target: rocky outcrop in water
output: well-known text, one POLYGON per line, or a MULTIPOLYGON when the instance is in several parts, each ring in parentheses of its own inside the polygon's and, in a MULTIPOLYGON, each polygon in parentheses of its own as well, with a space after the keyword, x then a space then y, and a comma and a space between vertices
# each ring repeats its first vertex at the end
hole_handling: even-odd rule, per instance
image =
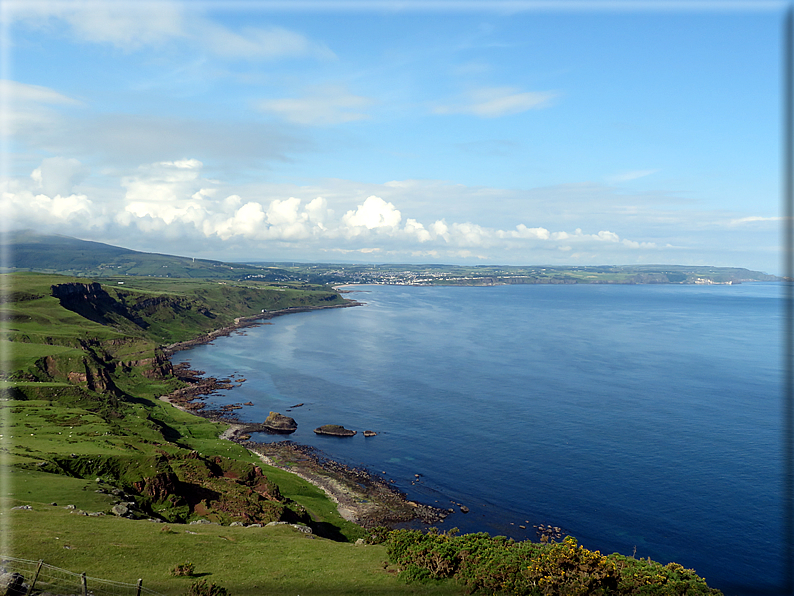
POLYGON ((345 437, 353 436, 358 432, 356 431, 347 429, 340 425, 328 424, 330 425, 324 425, 315 429, 314 432, 317 434, 345 437))
POLYGON ((293 433, 297 428, 297 423, 293 418, 285 416, 279 413, 271 411, 268 417, 263 424, 265 429, 272 432, 285 433, 293 433))

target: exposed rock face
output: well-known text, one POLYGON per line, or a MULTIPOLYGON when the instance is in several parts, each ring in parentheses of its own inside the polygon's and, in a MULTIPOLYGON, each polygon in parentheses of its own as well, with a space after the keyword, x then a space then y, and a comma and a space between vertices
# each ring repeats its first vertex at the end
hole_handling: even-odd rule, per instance
POLYGON ((334 436, 347 437, 353 436, 358 432, 356 431, 347 429, 340 425, 335 425, 332 424, 328 425, 324 425, 315 429, 314 432, 317 434, 321 434, 334 436))
POLYGON ((271 411, 268 417, 263 424, 266 429, 272 432, 285 433, 293 433, 297 428, 297 423, 293 418, 282 415, 279 413, 271 411))

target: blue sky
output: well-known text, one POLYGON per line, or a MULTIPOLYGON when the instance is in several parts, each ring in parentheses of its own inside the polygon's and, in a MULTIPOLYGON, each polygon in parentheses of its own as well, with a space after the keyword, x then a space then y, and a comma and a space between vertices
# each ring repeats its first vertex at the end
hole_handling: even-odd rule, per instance
POLYGON ((3 214, 6 229, 29 227, 144 250, 218 259, 498 264, 711 264, 781 272, 781 40, 784 3, 681 2, 473 3, 406 3, 25 2, 3 2, 3 214))

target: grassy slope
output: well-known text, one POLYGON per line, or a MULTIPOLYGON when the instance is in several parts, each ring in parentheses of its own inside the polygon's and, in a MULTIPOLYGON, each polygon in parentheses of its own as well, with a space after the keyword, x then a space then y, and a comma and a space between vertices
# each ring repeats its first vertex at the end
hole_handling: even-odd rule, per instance
POLYGON ((281 280, 288 276, 281 269, 259 267, 186 257, 140 252, 101 243, 82 240, 65 236, 39 234, 29 230, 4 234, 0 240, 9 246, 15 268, 20 271, 28 270, 93 278, 104 278, 110 276, 136 276, 181 277, 203 279, 218 279, 239 278, 245 275, 262 275, 271 281, 281 280))
MULTIPOLYGON (((132 360, 156 355, 155 341, 186 339, 265 308, 269 310, 314 302, 329 304, 327 292, 304 293, 255 287, 239 288, 214 282, 143 280, 120 287, 105 286, 111 296, 133 305, 135 299, 163 295, 212 305, 213 318, 195 315, 197 304, 183 318, 165 306, 147 313, 148 328, 137 328, 123 317, 103 326, 65 309, 50 295, 50 285, 70 280, 52 275, 15 274, 10 278, 13 301, 0 306, 0 313, 5 317, 4 338, 12 353, 1 388, 17 387, 27 399, 4 399, 0 404, 5 424, 3 435, 2 517, 12 522, 11 554, 118 581, 144 580, 144 586, 169 594, 182 594, 191 579, 170 577, 169 569, 190 559, 207 579, 225 586, 234 594, 325 594, 460 593, 454 586, 406 586, 384 570, 385 552, 382 546, 363 547, 318 537, 310 539, 290 527, 266 528, 170 525, 173 533, 161 531, 164 525, 111 517, 83 517, 61 508, 69 503, 84 511, 107 511, 112 504, 109 495, 98 493, 93 476, 73 477, 44 472, 42 464, 75 454, 84 459, 109 455, 136 464, 152 456, 156 447, 194 449, 206 456, 219 455, 262 465, 257 458, 237 445, 216 439, 223 427, 180 411, 155 398, 177 387, 175 379, 145 377, 146 364, 113 371, 110 377, 122 395, 114 400, 66 376, 100 364, 103 357, 132 360), (99 345, 87 350, 79 340, 98 339, 99 345), (41 361, 49 356, 56 367, 50 366, 48 379, 41 361), (9 510, 19 504, 30 504, 34 510, 9 510)), ((263 466, 267 478, 278 484, 282 494, 305 508, 316 524, 353 540, 362 530, 343 520, 322 492, 287 472, 263 466)))

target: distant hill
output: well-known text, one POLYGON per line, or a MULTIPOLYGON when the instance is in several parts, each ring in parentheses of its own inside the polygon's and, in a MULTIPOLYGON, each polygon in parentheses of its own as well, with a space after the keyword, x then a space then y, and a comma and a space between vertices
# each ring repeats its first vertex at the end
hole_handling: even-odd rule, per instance
POLYGON ((293 275, 282 269, 168 255, 141 252, 96 242, 82 240, 66 236, 40 234, 30 230, 10 232, 2 241, 11 248, 12 271, 25 270, 95 278, 125 276, 147 276, 173 278, 234 279, 253 276, 262 281, 288 281, 293 279, 293 275))
POLYGON ((132 276, 163 278, 183 278, 273 282, 293 287, 307 287, 311 285, 337 285, 353 283, 399 285, 466 285, 545 284, 730 284, 758 281, 780 281, 779 277, 742 268, 726 267, 666 265, 546 266, 531 266, 415 264, 387 264, 235 263, 135 251, 101 243, 56 235, 45 235, 28 230, 8 234, 2 241, 11 248, 12 271, 30 271, 96 278, 132 276))

